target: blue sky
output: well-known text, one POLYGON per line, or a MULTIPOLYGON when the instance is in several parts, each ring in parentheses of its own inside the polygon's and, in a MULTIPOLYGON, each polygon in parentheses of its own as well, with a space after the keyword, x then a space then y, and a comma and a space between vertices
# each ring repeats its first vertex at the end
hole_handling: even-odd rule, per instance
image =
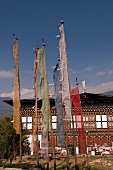
MULTIPOLYGON (((21 98, 30 98, 34 96, 33 89, 33 69, 34 57, 33 48, 37 48, 36 47, 38 43, 39 49, 42 45, 42 38, 44 38, 46 46, 46 55, 47 61, 48 79, 49 83, 53 83, 52 76, 53 71, 52 66, 56 65, 59 52, 57 48, 58 44, 58 39, 54 37, 59 33, 58 25, 60 27, 60 17, 62 17, 65 23, 66 44, 67 44, 68 61, 70 74, 71 87, 75 87, 75 80, 77 76, 79 83, 80 92, 82 92, 81 84, 81 80, 86 79, 86 92, 99 93, 108 91, 113 90, 113 0, 42 0, 21 0, 17 1, 13 0, 0 0, 0 96, 12 96, 13 88, 14 59, 13 58, 13 44, 15 40, 12 34, 13 32, 18 36, 19 40, 19 66, 20 72, 21 94, 21 98)), ((53 87, 49 86, 50 93, 54 93, 53 91, 53 87)))

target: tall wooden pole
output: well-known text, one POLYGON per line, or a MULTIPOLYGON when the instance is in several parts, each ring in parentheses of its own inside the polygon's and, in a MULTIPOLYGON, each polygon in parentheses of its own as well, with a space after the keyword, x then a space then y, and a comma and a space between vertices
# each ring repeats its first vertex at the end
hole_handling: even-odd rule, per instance
POLYGON ((39 153, 38 138, 38 111, 37 113, 38 107, 37 99, 38 97, 38 47, 36 50, 36 54, 34 62, 34 85, 35 99, 35 116, 34 120, 33 133, 33 153, 37 158, 37 165, 39 165, 39 153))
POLYGON ((20 160, 19 161, 21 165, 22 163, 22 132, 20 130, 20 160))
POLYGON ((20 159, 19 161, 21 165, 22 161, 22 139, 21 124, 21 111, 20 96, 20 86, 19 71, 18 56, 18 39, 16 35, 14 34, 12 35, 15 37, 16 41, 14 43, 13 53, 14 57, 15 69, 14 84, 14 88, 13 103, 13 126, 16 131, 17 132, 15 133, 20 135, 20 159))

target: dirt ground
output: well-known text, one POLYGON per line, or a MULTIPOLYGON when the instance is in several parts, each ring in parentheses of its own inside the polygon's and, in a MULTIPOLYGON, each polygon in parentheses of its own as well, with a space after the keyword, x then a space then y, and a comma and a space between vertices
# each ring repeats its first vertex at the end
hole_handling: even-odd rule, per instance
MULTIPOLYGON (((88 165, 92 167, 96 167, 100 170, 113 170, 113 155, 111 156, 89 156, 88 158, 85 156, 77 156, 77 164, 88 165)), ((67 169, 67 160, 68 159, 64 158, 60 160, 60 158, 58 159, 56 159, 56 165, 58 166, 56 166, 58 170, 63 169, 61 170, 65 169, 63 170, 67 169)), ((75 162, 75 161, 74 157, 70 156, 69 160, 69 164, 70 170, 74 168, 75 162)), ((53 162, 54 162, 53 160, 49 163, 50 167, 51 170, 54 169, 53 162)))
MULTIPOLYGON (((113 170, 113 155, 101 156, 88 156, 88 157, 84 155, 82 156, 78 156, 77 154, 77 164, 81 164, 79 163, 86 165, 88 164, 89 165, 92 167, 96 167, 100 170, 113 170)), ((45 164, 45 167, 49 166, 48 167, 49 170, 54 170, 54 165, 56 165, 56 170, 65 170, 67 169, 67 165, 69 165, 69 169, 70 170, 72 170, 74 168, 75 164, 75 160, 74 156, 69 155, 69 164, 68 163, 68 159, 64 156, 56 155, 56 157, 54 160, 51 156, 48 163, 42 159, 39 159, 39 163, 41 163, 45 164)), ((35 157, 31 156, 24 156, 22 159, 22 163, 26 163, 28 164, 35 165, 37 162, 35 157)), ((12 163, 18 163, 18 157, 15 161, 14 159, 12 163)), ((1 170, 3 170, 2 166, 0 169, 1 170)))
MULTIPOLYGON (((113 170, 113 155, 101 156, 88 156, 88 157, 84 155, 82 156, 77 156, 76 161, 77 159, 77 164, 81 164, 79 163, 86 165, 90 165, 92 167, 101 167, 101 169, 109 170, 113 170)), ((68 159, 64 156, 56 155, 55 160, 54 160, 52 156, 49 160, 48 166, 49 164, 49 169, 52 170, 54 169, 54 162, 56 165, 56 169, 58 170, 62 169, 61 170, 65 169, 63 170, 67 169, 68 161, 68 159)), ((69 168, 70 170, 73 169, 73 168, 75 164, 75 157, 70 155, 69 158, 69 168)), ((31 163, 32 164, 36 164, 36 159, 32 159, 32 157, 23 157, 23 162, 31 163)), ((39 162, 43 162, 47 168, 47 162, 42 159, 39 159, 39 162)))

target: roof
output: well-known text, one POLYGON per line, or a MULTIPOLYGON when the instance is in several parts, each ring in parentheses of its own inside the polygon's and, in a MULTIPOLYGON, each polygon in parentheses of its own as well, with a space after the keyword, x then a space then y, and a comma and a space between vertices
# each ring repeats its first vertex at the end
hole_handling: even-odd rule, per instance
MULTIPOLYGON (((91 103, 96 103, 94 102, 98 103, 96 102, 101 103, 99 102, 104 103, 106 102, 107 104, 108 102, 113 103, 113 96, 109 95, 100 94, 86 93, 81 93, 80 96, 81 100, 81 104, 84 103, 88 103, 86 102, 91 103)), ((22 107, 26 105, 29 106, 27 105, 34 106, 35 104, 35 98, 31 98, 33 99, 21 99, 21 105, 22 107)), ((51 108, 55 106, 55 99, 51 97, 49 98, 50 100, 50 106, 51 108)), ((4 102, 12 106, 13 106, 13 99, 9 100, 4 100, 4 102)), ((38 107, 41 108, 42 104, 42 99, 40 98, 38 98, 38 107)))
MULTIPOLYGON (((30 105, 30 106, 34 106, 35 104, 35 98, 31 98, 33 99, 21 99, 21 107, 25 106, 27 103, 27 106, 26 107, 30 105)), ((50 107, 54 107, 55 106, 55 102, 54 98, 50 98, 50 107)), ((9 100, 4 100, 4 102, 12 106, 13 106, 13 99, 9 100)), ((40 98, 38 98, 38 107, 41 108, 42 104, 42 99, 40 98)))
POLYGON ((111 100, 112 99, 113 101, 113 96, 109 95, 100 94, 86 93, 81 93, 80 96, 81 100, 111 100))

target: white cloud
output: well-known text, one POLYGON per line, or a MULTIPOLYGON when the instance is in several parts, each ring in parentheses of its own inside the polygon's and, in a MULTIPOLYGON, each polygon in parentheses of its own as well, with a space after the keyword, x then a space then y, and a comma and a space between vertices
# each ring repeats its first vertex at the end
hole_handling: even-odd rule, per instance
POLYGON ((84 72, 85 71, 91 71, 95 69, 97 67, 93 66, 90 66, 86 68, 82 71, 84 72))
MULTIPOLYGON (((94 94, 103 93, 109 91, 113 91, 113 82, 104 82, 106 83, 102 83, 98 85, 94 86, 90 86, 86 84, 86 92, 89 93, 96 93, 94 94)), ((25 99, 34 98, 34 90, 32 89, 22 89, 21 92, 21 99, 25 99)), ((12 99, 13 95, 13 92, 9 93, 1 93, 0 97, 1 96, 2 97, 11 97, 12 99)), ((53 97, 54 93, 54 87, 50 87, 49 92, 50 96, 53 97)), ((83 91, 82 87, 83 86, 79 85, 79 90, 81 94, 83 91)), ((40 94, 37 96, 40 97, 40 94)))
POLYGON ((88 72, 95 70, 95 69, 99 67, 91 66, 90 66, 88 67, 84 68, 86 69, 81 70, 77 70, 70 68, 69 70, 71 74, 81 73, 88 72))
POLYGON ((100 71, 99 72, 98 71, 96 75, 98 76, 102 76, 107 74, 106 73, 105 71, 100 71))
POLYGON ((34 90, 32 89, 22 89, 21 92, 21 98, 34 98, 34 90))
POLYGON ((14 72, 10 70, 9 71, 1 70, 0 71, 0 78, 12 78, 14 76, 14 72))
POLYGON ((2 93, 1 92, 0 97, 8 97, 12 98, 13 96, 13 92, 9 93, 2 93))
MULTIPOLYGON (((28 98, 34 98, 34 90, 32 89, 22 89, 20 93, 21 93, 21 100, 23 98, 27 99, 28 98)), ((9 93, 1 93, 0 97, 1 96, 2 97, 9 97, 13 98, 13 92, 9 93)))
MULTIPOLYGON (((87 85, 87 82, 86 85, 86 92, 89 93, 96 93, 94 94, 103 93, 109 91, 113 91, 113 82, 106 82, 102 83, 98 85, 92 86, 94 85, 87 85)), ((52 97, 54 93, 54 87, 50 87, 49 92, 49 93, 52 97)), ((79 90, 81 94, 83 91, 82 85, 79 85, 79 90)), ((72 87, 70 88, 76 88, 74 87, 76 86, 72 87)))
POLYGON ((112 75, 113 73, 113 71, 111 70, 104 70, 106 71, 101 71, 97 72, 97 74, 95 75, 99 76, 108 75, 112 75))
MULTIPOLYGON (((87 86, 86 84, 86 92, 89 93, 98 93, 96 94, 101 93, 103 93, 109 91, 113 91, 113 82, 104 82, 106 83, 102 83, 98 85, 94 86, 87 86)), ((80 87, 80 93, 82 93, 82 90, 83 92, 81 85, 80 87)))
MULTIPOLYGON (((21 93, 21 97, 20 95, 21 99, 27 99, 34 98, 35 94, 34 95, 34 90, 32 89, 22 89, 20 93, 21 93)), ((0 96, 3 97, 8 97, 13 98, 13 92, 9 93, 1 93, 0 96)), ((54 86, 49 86, 49 94, 52 98, 54 95, 54 86)), ((40 92, 38 92, 38 98, 40 98, 40 92)))

